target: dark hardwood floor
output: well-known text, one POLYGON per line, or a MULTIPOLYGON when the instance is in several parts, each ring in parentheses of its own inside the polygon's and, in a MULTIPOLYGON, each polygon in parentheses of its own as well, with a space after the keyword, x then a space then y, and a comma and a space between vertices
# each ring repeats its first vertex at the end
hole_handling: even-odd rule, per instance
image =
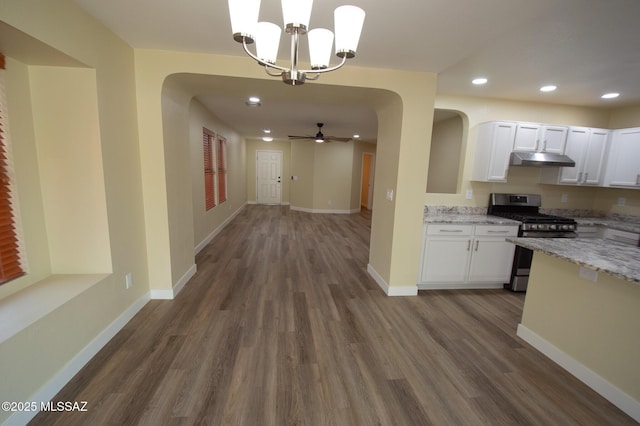
POLYGON ((150 301, 128 325, 63 388, 53 401, 88 401, 88 413, 40 413, 31 424, 84 425, 112 424, 179 425, 203 424, 224 425, 613 425, 636 424, 629 417, 514 335, 521 315, 524 295, 498 290, 421 292, 418 297, 387 297, 366 272, 370 223, 366 215, 316 215, 293 211, 283 206, 247 206, 197 258, 198 272, 174 301, 150 301))

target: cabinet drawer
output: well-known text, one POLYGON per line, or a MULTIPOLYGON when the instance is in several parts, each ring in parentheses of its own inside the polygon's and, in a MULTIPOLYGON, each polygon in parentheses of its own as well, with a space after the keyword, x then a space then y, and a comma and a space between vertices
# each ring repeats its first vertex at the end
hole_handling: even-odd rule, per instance
POLYGON ((435 235, 458 236, 468 236, 472 235, 473 231, 473 225, 460 225, 440 224, 436 224, 432 225, 430 223, 427 227, 427 235, 435 235))
POLYGON ((479 225, 475 227, 475 236, 493 236, 498 237, 517 236, 518 230, 518 226, 492 225, 479 225))

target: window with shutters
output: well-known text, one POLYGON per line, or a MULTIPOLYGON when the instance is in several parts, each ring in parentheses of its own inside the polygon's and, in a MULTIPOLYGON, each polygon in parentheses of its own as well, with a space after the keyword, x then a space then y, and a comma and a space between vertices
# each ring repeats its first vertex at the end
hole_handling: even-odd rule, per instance
POLYGON ((220 136, 218 136, 216 140, 216 152, 217 174, 217 187, 218 203, 220 204, 226 201, 227 193, 227 178, 226 155, 226 139, 220 136))
POLYGON ((203 127, 203 144, 204 166, 204 182, 205 202, 206 210, 209 210, 220 204, 224 203, 227 199, 227 180, 228 173, 227 166, 226 139, 203 127))
POLYGON ((206 128, 203 128, 203 143, 204 165, 204 180, 205 202, 206 210, 209 210, 216 206, 215 187, 215 179, 214 160, 213 156, 214 152, 214 146, 215 134, 206 128))
POLYGON ((16 228, 15 208, 15 192, 12 181, 13 173, 10 150, 8 127, 8 117, 6 105, 4 80, 5 58, 0 53, 0 285, 25 274, 21 260, 19 240, 16 228))

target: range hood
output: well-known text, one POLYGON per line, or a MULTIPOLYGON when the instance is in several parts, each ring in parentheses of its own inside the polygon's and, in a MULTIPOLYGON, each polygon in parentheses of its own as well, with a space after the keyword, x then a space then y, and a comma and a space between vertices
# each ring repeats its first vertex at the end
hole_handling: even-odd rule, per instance
POLYGON ((568 156, 561 154, 534 152, 527 152, 515 151, 511 153, 510 160, 510 165, 517 166, 548 167, 548 166, 557 167, 575 167, 575 162, 568 156))

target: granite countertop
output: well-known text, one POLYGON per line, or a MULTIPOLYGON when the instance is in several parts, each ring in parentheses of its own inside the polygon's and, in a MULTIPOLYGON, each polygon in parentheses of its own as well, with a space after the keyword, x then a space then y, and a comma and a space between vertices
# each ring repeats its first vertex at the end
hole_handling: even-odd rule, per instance
POLYGON ((459 214, 454 213, 448 214, 428 215, 424 217, 424 223, 435 223, 458 224, 483 224, 506 225, 518 226, 520 222, 513 220, 495 216, 483 214, 459 214))
POLYGON ((640 223, 636 222, 630 222, 618 220, 613 219, 604 217, 577 217, 573 219, 575 219, 578 225, 589 226, 603 226, 607 228, 636 233, 640 233, 640 223))
POLYGON ((601 271, 622 279, 640 284, 640 248, 634 246, 601 239, 584 239, 578 238, 574 239, 558 238, 507 238, 507 240, 523 247, 550 255, 597 271, 601 271))

